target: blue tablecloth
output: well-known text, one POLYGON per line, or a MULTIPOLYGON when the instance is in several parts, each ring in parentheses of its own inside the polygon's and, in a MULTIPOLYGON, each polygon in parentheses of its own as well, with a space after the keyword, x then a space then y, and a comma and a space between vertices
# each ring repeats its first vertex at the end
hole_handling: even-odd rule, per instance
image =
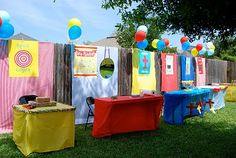
MULTIPOLYGON (((193 89, 190 91, 181 90, 169 92, 164 94, 164 120, 166 123, 175 124, 182 124, 184 123, 184 119, 186 116, 190 116, 190 108, 186 107, 189 106, 191 102, 192 103, 195 105, 197 105, 195 103, 200 101, 201 99, 204 105, 204 103, 209 100, 209 95, 211 91, 210 89, 193 89)), ((191 112, 192 116, 203 116, 204 114, 204 107, 203 105, 201 111, 202 109, 201 115, 198 111, 197 108, 192 109, 191 112)))

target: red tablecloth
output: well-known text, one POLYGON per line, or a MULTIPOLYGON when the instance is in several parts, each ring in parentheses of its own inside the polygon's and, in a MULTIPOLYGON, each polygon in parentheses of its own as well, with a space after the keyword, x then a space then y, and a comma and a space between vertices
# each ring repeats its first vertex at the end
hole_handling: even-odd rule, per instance
POLYGON ((118 133, 123 133, 135 131, 151 130, 155 130, 159 127, 159 123, 160 113, 162 109, 163 105, 163 96, 151 95, 145 95, 142 97, 122 96, 118 96, 118 98, 114 100, 111 99, 111 97, 103 98, 95 98, 95 110, 94 123, 93 128, 92 135, 97 138, 107 136, 118 133))

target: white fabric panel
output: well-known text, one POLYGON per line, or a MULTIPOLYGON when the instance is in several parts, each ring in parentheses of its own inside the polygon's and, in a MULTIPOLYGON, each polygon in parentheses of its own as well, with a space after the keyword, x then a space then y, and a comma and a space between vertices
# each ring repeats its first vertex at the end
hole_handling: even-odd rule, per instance
MULTIPOLYGON (((114 64, 114 70, 113 74, 110 78, 106 79, 101 76, 100 73, 100 65, 103 59, 104 59, 105 47, 97 47, 97 75, 96 77, 90 76, 92 77, 73 77, 72 73, 72 105, 77 107, 76 108, 76 124, 81 124, 86 122, 88 111, 89 109, 86 103, 86 98, 89 96, 95 97, 100 97, 113 96, 118 94, 118 48, 113 47, 109 47, 110 53, 110 58, 113 60, 114 64)), ((73 72, 74 66, 74 48, 72 48, 71 56, 72 62, 72 72, 73 72)), ((108 57, 108 53, 106 53, 106 57, 108 57)), ((89 122, 93 121, 91 118, 89 122)))

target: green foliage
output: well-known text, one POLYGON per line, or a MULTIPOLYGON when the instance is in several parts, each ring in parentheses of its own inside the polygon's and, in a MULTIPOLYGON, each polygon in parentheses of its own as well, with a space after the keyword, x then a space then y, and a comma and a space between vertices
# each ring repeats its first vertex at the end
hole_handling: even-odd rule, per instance
POLYGON ((116 1, 104 1, 104 2, 102 6, 106 9, 111 8, 113 9, 117 7, 122 17, 122 23, 117 24, 117 29, 116 33, 118 37, 118 43, 124 48, 136 47, 135 43, 134 42, 134 38, 136 30, 140 25, 144 25, 148 27, 147 39, 149 43, 147 50, 153 50, 152 46, 151 48, 151 43, 153 39, 160 39, 160 34, 164 33, 165 30, 163 26, 163 22, 158 18, 152 17, 149 13, 149 12, 148 8, 142 8, 142 6, 137 6, 136 10, 135 8, 134 8, 130 10, 131 6, 134 3, 131 1, 123 1, 120 0, 116 1))
POLYGON ((153 39, 160 39, 160 34, 164 32, 164 30, 157 27, 158 23, 157 21, 150 19, 145 20, 147 21, 139 21, 135 23, 134 24, 135 16, 134 18, 132 14, 128 15, 126 15, 132 19, 125 19, 123 24, 117 24, 116 27, 118 28, 116 32, 118 39, 117 37, 117 42, 119 43, 121 47, 125 48, 136 47, 136 44, 134 43, 135 39, 134 38, 136 31, 137 27, 141 25, 146 25, 148 28, 147 39, 149 43, 147 50, 153 50, 152 46, 151 48, 151 43, 153 39))
POLYGON ((147 26, 149 30, 148 37, 149 42, 156 38, 158 39, 160 34, 167 30, 170 30, 175 33, 181 32, 190 37, 192 40, 201 38, 200 36, 206 35, 206 38, 214 39, 217 37, 224 38, 230 35, 234 35, 236 31, 236 9, 234 8, 236 5, 236 1, 232 0, 217 1, 207 0, 162 0, 103 0, 102 7, 106 9, 117 9, 122 18, 122 23, 117 25, 118 29, 119 28, 117 32, 118 36, 118 40, 119 44, 123 47, 130 47, 134 39, 135 30, 139 25, 143 24, 147 26))
POLYGON ((215 52, 214 57, 217 58, 225 60, 232 61, 236 62, 236 37, 234 37, 230 36, 230 37, 223 39, 219 39, 219 38, 214 41, 216 48, 215 52))
POLYGON ((163 52, 168 53, 177 53, 177 47, 165 47, 165 50, 164 48, 163 52))
MULTIPOLYGON (((85 131, 83 125, 76 126, 75 137, 75 147, 63 150, 44 153, 33 153, 27 157, 32 158, 74 158, 78 157, 82 158, 87 157, 105 157, 109 158, 113 157, 120 158, 135 158, 164 157, 215 157, 213 158, 222 157, 235 157, 236 151, 236 133, 235 135, 236 127, 236 103, 226 103, 226 107, 220 110, 215 114, 211 113, 205 113, 203 117, 194 117, 186 119, 186 123, 182 126, 164 124, 164 122, 162 118, 158 130, 151 131, 137 132, 113 135, 114 136, 98 139, 93 138, 91 134, 92 127, 90 127, 85 131)), ((12 139, 12 135, 5 134, 0 136, 0 158, 17 158, 24 157, 17 148, 12 139)))

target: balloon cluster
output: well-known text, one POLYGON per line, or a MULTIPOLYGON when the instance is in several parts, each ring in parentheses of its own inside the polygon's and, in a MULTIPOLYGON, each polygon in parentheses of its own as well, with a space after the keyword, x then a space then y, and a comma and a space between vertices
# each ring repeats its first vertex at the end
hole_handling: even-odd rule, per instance
POLYGON ((196 47, 191 50, 191 54, 194 56, 197 56, 198 54, 201 55, 205 54, 207 52, 208 55, 210 56, 214 54, 215 47, 212 42, 208 42, 207 45, 208 51, 205 47, 204 48, 202 44, 197 44, 196 47))
POLYGON ((206 50, 203 46, 203 45, 199 43, 200 44, 195 45, 197 46, 191 50, 192 57, 193 55, 194 57, 198 55, 199 54, 205 54, 206 50))
POLYGON ((182 45, 182 49, 183 51, 187 51, 190 47, 190 43, 187 37, 185 36, 183 36, 180 40, 180 41, 182 45))
POLYGON ((136 44, 137 48, 141 49, 145 49, 148 45, 148 42, 146 38, 148 29, 147 28, 145 25, 142 25, 138 27, 136 32, 135 35, 135 41, 137 42, 136 44))
POLYGON ((208 42, 207 45, 208 51, 207 52, 209 56, 213 55, 214 53, 215 47, 213 43, 212 42, 208 42))
POLYGON ((169 45, 169 40, 166 38, 161 39, 163 40, 154 39, 152 42, 152 47, 155 48, 156 48, 160 51, 162 51, 165 47, 169 45))
POLYGON ((69 30, 68 31, 69 39, 72 41, 76 40, 80 37, 82 32, 80 27, 81 25, 81 24, 80 20, 76 18, 73 18, 69 20, 68 25, 69 30))
POLYGON ((6 39, 11 37, 14 33, 14 28, 12 24, 10 24, 10 15, 8 14, 9 13, 3 10, 0 10, 0 38, 6 39))

